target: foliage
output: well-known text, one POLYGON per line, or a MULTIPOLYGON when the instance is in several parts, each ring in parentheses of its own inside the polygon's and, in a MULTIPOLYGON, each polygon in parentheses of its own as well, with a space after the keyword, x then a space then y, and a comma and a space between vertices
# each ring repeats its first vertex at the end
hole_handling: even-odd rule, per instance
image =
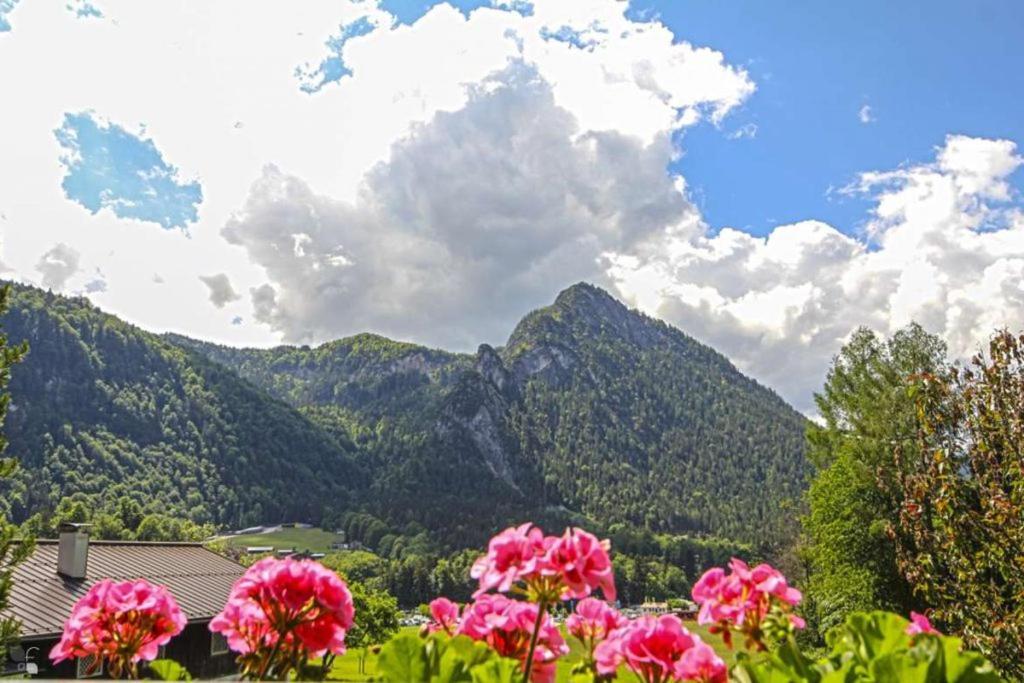
MULTIPOLYGON (((4 613, 8 607, 13 587, 13 576, 16 566, 28 558, 34 548, 33 536, 25 535, 18 539, 19 530, 4 517, 0 517, 0 614, 4 613)), ((0 332, 0 423, 4 421, 10 402, 10 395, 6 390, 10 380, 12 366, 22 361, 28 351, 27 344, 10 345, 6 332, 0 332)), ((0 619, 0 660, 6 659, 8 647, 17 637, 21 624, 14 618, 8 617, 0 619)), ((0 480, 10 477, 16 471, 17 461, 13 458, 0 458, 0 480)), ((11 290, 8 286, 0 287, 0 315, 8 309, 11 290)), ((0 455, 4 454, 8 444, 5 432, 0 431, 0 455)))
POLYGON ((992 337, 987 356, 977 355, 968 366, 922 377, 916 393, 919 423, 915 447, 898 449, 895 461, 901 477, 888 488, 894 503, 901 513, 892 529, 899 551, 900 567, 922 597, 935 607, 934 617, 991 658, 1007 676, 1024 677, 1024 339, 1003 331, 992 337))
MULTIPOLYGON (((660 601, 688 595, 693 579, 703 567, 725 563, 732 557, 752 558, 753 552, 749 545, 720 539, 653 533, 616 524, 607 535, 612 542, 618 594, 623 604, 639 604, 648 600, 660 601)), ((355 550, 332 552, 322 559, 323 563, 348 578, 394 595, 402 608, 414 608, 440 595, 462 602, 470 601, 475 585, 470 576, 470 568, 478 553, 470 548, 443 554, 432 545, 418 547, 406 536, 394 536, 394 547, 402 545, 396 555, 388 556, 384 551, 386 544, 378 545, 379 551, 355 550)), ((359 531, 350 525, 349 536, 359 531)))
POLYGON ((23 532, 38 537, 55 537, 62 522, 91 523, 91 536, 105 540, 175 541, 196 542, 205 540, 214 534, 215 528, 211 523, 198 524, 191 520, 154 512, 144 513, 141 505, 135 499, 125 495, 115 499, 110 493, 99 498, 80 493, 61 499, 56 510, 37 512, 20 525, 23 532))
POLYGON ((157 659, 148 663, 147 672, 152 678, 157 680, 190 681, 192 680, 190 673, 182 666, 174 660, 166 659, 157 659))
MULTIPOLYGON (((317 520, 324 512, 324 501, 343 506, 366 481, 349 448, 315 426, 294 409, 272 399, 225 367, 99 311, 85 300, 67 298, 22 285, 14 285, 3 324, 12 339, 30 339, 34 351, 12 375, 10 388, 16 397, 5 428, 23 466, 0 491, 6 511, 18 522, 56 510, 62 499, 77 496, 86 509, 113 513, 123 496, 137 503, 144 515, 152 513, 208 523, 242 526, 275 518, 317 520)), ((96 526, 106 535, 119 533, 104 521, 96 526)))
MULTIPOLYGON (((362 648, 362 653, 360 658, 359 673, 365 673, 365 659, 369 647, 382 644, 398 632, 400 615, 396 599, 386 592, 372 589, 358 583, 349 581, 348 585, 351 592, 355 611, 355 623, 345 636, 346 645, 350 648, 362 648)), ((329 670, 330 662, 325 659, 325 670, 329 670)))
POLYGON ((452 638, 437 634, 424 641, 415 634, 405 633, 389 641, 382 649, 377 662, 378 673, 387 681, 428 681, 434 683, 510 683, 520 680, 522 675, 518 666, 513 660, 499 658, 495 652, 482 643, 463 636, 452 638))
POLYGON ((983 656, 975 652, 963 652, 959 639, 938 635, 911 635, 907 633, 908 621, 895 614, 878 611, 870 613, 854 613, 828 635, 829 654, 815 661, 801 652, 793 638, 782 641, 772 652, 753 655, 741 653, 732 673, 733 680, 743 683, 807 682, 816 683, 847 681, 898 683, 906 681, 958 683, 996 683, 1002 680, 983 656))
POLYGON ((938 369, 944 361, 945 349, 941 341, 912 324, 884 342, 867 329, 858 330, 835 358, 823 389, 815 398, 823 424, 808 427, 808 456, 819 469, 807 493, 808 512, 804 520, 807 541, 806 556, 810 566, 808 617, 822 635, 854 611, 889 609, 904 613, 917 606, 909 587, 896 566, 895 548, 885 531, 898 514, 877 483, 893 476, 892 446, 912 442, 916 413, 909 390, 913 376, 938 369))

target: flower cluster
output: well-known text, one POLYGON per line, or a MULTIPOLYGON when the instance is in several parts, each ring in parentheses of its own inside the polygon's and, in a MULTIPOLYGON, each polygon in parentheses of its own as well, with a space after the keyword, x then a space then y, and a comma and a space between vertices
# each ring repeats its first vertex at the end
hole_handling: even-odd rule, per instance
POLYGON ((234 585, 224 608, 210 623, 210 630, 224 634, 230 648, 240 654, 239 661, 245 674, 263 678, 273 671, 276 675, 298 666, 310 657, 318 657, 327 653, 340 654, 345 651, 345 635, 354 623, 354 609, 352 597, 345 583, 334 573, 315 561, 304 560, 265 558, 252 566, 234 585))
POLYGON ((137 663, 141 661, 150 661, 156 658, 160 647, 183 630, 187 620, 174 598, 165 587, 154 585, 143 579, 132 581, 115 582, 108 579, 97 582, 75 605, 65 625, 62 637, 50 652, 50 659, 56 663, 72 658, 95 656, 94 667, 105 661, 110 675, 116 678, 126 675, 138 677, 137 663))
POLYGON ((790 611, 803 598, 798 590, 789 586, 784 576, 770 565, 760 564, 752 569, 741 560, 733 558, 728 565, 732 573, 727 574, 721 567, 708 570, 692 588, 693 599, 700 605, 698 623, 712 625, 711 632, 720 632, 727 644, 731 644, 731 630, 735 629, 746 636, 748 644, 760 649, 765 649, 764 639, 767 630, 786 632, 805 626, 804 620, 790 611))
POLYGON ((457 632, 491 643, 499 653, 518 658, 523 662, 524 677, 545 681, 554 675, 554 660, 568 651, 558 630, 548 624, 547 608, 559 600, 584 599, 600 588, 606 600, 614 600, 616 595, 612 565, 609 555, 610 544, 581 529, 568 527, 562 536, 545 536, 540 528, 528 523, 507 529, 490 540, 487 553, 476 561, 471 568, 471 576, 480 583, 474 595, 476 602, 467 607, 457 632), (521 593, 529 602, 518 603, 501 596, 487 595, 490 590, 521 593), (485 624, 493 636, 479 637, 485 624), (525 644, 526 650, 516 649, 525 644))
POLYGON ((465 635, 474 640, 485 642, 499 655, 519 660, 524 670, 530 669, 530 680, 536 683, 549 683, 555 679, 555 661, 569 651, 559 630, 546 614, 542 614, 537 604, 509 599, 502 595, 491 595, 480 596, 476 601, 467 607, 456 630, 456 635, 465 635), (530 642, 536 628, 538 632, 531 667, 527 666, 530 655, 530 642))
POLYGON ((471 576, 479 581, 479 588, 473 597, 478 597, 489 591, 509 592, 522 583, 529 598, 542 602, 551 602, 567 599, 583 599, 599 588, 607 600, 614 600, 616 595, 608 541, 601 541, 591 534, 579 528, 567 529, 562 536, 545 536, 541 529, 529 523, 503 531, 490 541, 487 554, 478 559, 471 568, 471 576))
POLYGON ((612 677, 624 663, 645 683, 666 683, 672 681, 701 681, 711 683, 724 683, 727 679, 727 668, 723 660, 716 655, 712 648, 686 629, 679 618, 673 615, 663 615, 659 617, 642 616, 611 632, 606 640, 598 644, 594 654, 598 673, 612 677))
POLYGON ((452 636, 459 623, 460 612, 457 604, 446 598, 441 597, 432 601, 429 606, 431 621, 424 625, 424 633, 435 633, 442 632, 452 636))

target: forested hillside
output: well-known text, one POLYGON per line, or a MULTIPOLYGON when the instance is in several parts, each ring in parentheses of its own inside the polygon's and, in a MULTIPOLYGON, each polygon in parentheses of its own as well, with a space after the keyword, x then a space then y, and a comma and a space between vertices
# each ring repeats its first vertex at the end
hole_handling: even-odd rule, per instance
POLYGON ((320 516, 325 506, 347 505, 353 491, 365 487, 365 476, 355 462, 353 446, 314 427, 305 416, 238 377, 235 372, 98 310, 85 300, 61 297, 29 287, 15 285, 2 327, 12 341, 28 340, 31 353, 13 370, 10 390, 13 398, 6 423, 11 453, 22 464, 3 496, 13 518, 20 521, 34 513, 52 511, 63 497, 77 495, 97 508, 113 506, 120 497, 135 499, 145 510, 225 525, 249 524, 268 519, 320 516))
POLYGON ((552 306, 530 313, 516 328, 503 349, 482 345, 475 356, 453 354, 364 334, 312 348, 235 349, 174 337, 175 344, 199 351, 294 406, 337 438, 356 442, 362 463, 373 477, 363 508, 391 525, 443 529, 446 538, 474 538, 522 513, 565 519, 580 515, 605 526, 618 523, 661 531, 711 533, 749 541, 763 541, 770 520, 779 520, 779 507, 799 494, 804 484, 804 419, 772 392, 739 373, 726 358, 670 326, 630 310, 599 288, 580 284, 563 291, 552 306))

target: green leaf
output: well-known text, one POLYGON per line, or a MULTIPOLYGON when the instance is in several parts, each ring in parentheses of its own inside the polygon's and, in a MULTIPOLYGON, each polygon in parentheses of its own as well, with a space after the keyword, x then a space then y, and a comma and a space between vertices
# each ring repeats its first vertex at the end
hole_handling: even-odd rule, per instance
POLYGON ((176 661, 169 659, 157 659, 152 661, 148 665, 148 669, 154 679, 161 680, 186 681, 191 681, 192 677, 186 669, 176 661))
POLYGON ((414 633, 405 633, 391 639, 382 648, 377 661, 377 669, 383 680, 395 683, 410 683, 431 681, 430 656, 426 649, 428 644, 439 642, 434 640, 424 640, 414 633))
POLYGON ((440 657, 436 676, 433 680, 439 683, 458 683, 473 681, 472 670, 497 656, 483 643, 475 641, 465 636, 459 636, 447 641, 444 651, 440 657))
POLYGON ((523 677, 523 673, 517 661, 505 658, 495 657, 486 662, 473 668, 472 673, 472 683, 519 683, 523 677))

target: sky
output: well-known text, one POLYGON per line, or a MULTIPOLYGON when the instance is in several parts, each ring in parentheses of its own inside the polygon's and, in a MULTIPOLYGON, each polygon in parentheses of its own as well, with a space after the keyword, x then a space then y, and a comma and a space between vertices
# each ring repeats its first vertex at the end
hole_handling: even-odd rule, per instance
POLYGON ((461 0, 453 4, 403 0, 315 0, 287 5, 246 1, 0 0, 0 276, 79 296, 148 330, 176 332, 233 345, 313 344, 364 331, 461 351, 504 342, 517 320, 576 281, 589 281, 724 352, 741 368, 809 414, 833 355, 858 325, 887 335, 914 320, 945 339, 954 357, 975 353, 996 327, 1024 328, 1024 209, 1020 143, 1024 138, 1024 4, 1012 1, 916 3, 722 2, 711 0, 461 0))

